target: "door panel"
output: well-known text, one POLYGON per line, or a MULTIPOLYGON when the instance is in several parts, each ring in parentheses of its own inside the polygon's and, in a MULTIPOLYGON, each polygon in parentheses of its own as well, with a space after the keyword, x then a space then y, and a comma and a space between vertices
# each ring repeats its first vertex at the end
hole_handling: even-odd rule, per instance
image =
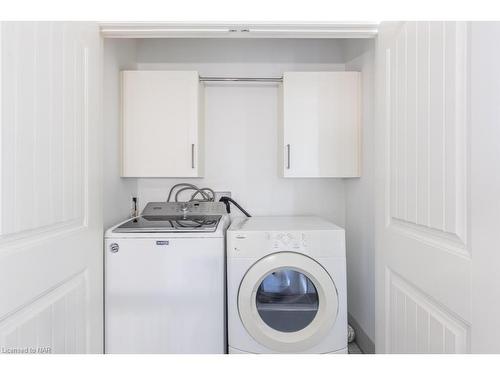
POLYGON ((389 333, 387 346, 390 353, 465 353, 467 349, 467 325, 428 296, 395 273, 388 270, 386 276, 387 293, 388 299, 387 303, 388 309, 386 328, 389 333))
POLYGON ((406 22, 395 24, 383 24, 378 38, 379 130, 377 164, 377 175, 382 176, 377 185, 376 233, 377 261, 377 329, 377 352, 420 352, 429 353, 454 352, 459 353, 468 351, 470 312, 470 255, 467 231, 468 172, 467 125, 467 64, 468 30, 466 22, 406 22))
POLYGON ((389 121, 391 129, 388 135, 391 139, 389 163, 386 168, 393 185, 387 188, 391 198, 390 220, 415 233, 417 224, 422 227, 424 237, 434 238, 440 241, 444 238, 451 241, 450 250, 465 255, 466 227, 466 140, 466 102, 467 94, 465 90, 467 36, 465 23, 413 23, 402 25, 394 42, 387 50, 389 57, 389 78, 391 91, 387 92, 387 101, 392 112, 389 121), (427 65, 425 71, 416 72, 415 66, 419 62, 427 65), (417 37, 423 39, 417 47, 417 37))
POLYGON ((98 27, 95 23, 31 22, 2 22, 1 26, 1 151, 0 174, 1 185, 0 268, 0 284, 13 286, 1 288, 0 297, 0 345, 10 350, 28 347, 36 352, 67 353, 102 352, 102 230, 100 116, 100 86, 101 42, 98 27))

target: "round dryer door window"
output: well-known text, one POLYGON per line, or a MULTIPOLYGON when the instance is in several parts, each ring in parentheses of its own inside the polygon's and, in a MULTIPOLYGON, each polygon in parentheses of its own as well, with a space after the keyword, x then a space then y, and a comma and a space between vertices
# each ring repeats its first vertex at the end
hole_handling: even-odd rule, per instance
POLYGON ((254 264, 245 275, 240 285, 238 296, 238 308, 241 320, 249 334, 259 343, 278 352, 295 352, 307 350, 320 342, 323 337, 327 334, 335 322, 338 311, 338 303, 337 292, 334 282, 326 270, 317 262, 306 255, 290 252, 280 252, 266 256, 254 264))
POLYGON ((305 274, 293 269, 284 268, 269 273, 263 280, 257 290, 256 297, 256 304, 257 310, 261 318, 269 327, 282 332, 294 332, 302 330, 310 324, 314 319, 318 310, 318 293, 313 283, 305 274))

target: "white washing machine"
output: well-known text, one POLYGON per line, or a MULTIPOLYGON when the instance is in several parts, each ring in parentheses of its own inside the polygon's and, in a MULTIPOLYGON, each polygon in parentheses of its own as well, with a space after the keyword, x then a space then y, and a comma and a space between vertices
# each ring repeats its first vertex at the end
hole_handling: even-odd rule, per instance
POLYGON ((167 203, 148 203, 141 216, 128 220, 109 229, 105 235, 105 353, 225 353, 227 348, 225 326, 225 233, 229 223, 224 204, 209 202, 167 203))
POLYGON ((227 232, 228 334, 229 353, 347 353, 347 319, 345 234, 343 229, 318 217, 255 217, 234 221, 227 232))

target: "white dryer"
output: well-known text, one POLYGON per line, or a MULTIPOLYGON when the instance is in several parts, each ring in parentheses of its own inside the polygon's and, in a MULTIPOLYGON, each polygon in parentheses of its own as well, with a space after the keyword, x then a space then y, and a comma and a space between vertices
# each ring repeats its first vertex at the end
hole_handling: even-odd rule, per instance
POLYGON ((225 329, 225 233, 230 221, 223 203, 205 202, 173 203, 153 202, 147 205, 141 216, 128 220, 109 229, 105 235, 105 353, 225 353, 227 347, 225 329))
POLYGON ((227 232, 228 341, 230 353, 347 353, 347 319, 345 234, 343 229, 319 217, 255 217, 234 221, 227 232))

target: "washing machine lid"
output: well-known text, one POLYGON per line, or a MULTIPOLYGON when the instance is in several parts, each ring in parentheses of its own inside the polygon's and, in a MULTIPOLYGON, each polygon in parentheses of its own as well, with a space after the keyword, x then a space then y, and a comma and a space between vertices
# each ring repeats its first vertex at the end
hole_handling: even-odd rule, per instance
POLYGON ((215 232, 222 215, 189 215, 191 216, 175 215, 164 216, 158 215, 146 215, 144 216, 136 217, 120 225, 112 231, 115 233, 150 233, 179 232, 185 233, 194 232, 215 232))
POLYGON ((238 310, 242 324, 251 336, 259 343, 277 352, 300 352, 319 344, 335 323, 338 313, 338 294, 333 280, 326 270, 317 262, 306 255, 292 252, 280 252, 266 256, 255 263, 244 276, 241 282, 238 294, 238 310))

